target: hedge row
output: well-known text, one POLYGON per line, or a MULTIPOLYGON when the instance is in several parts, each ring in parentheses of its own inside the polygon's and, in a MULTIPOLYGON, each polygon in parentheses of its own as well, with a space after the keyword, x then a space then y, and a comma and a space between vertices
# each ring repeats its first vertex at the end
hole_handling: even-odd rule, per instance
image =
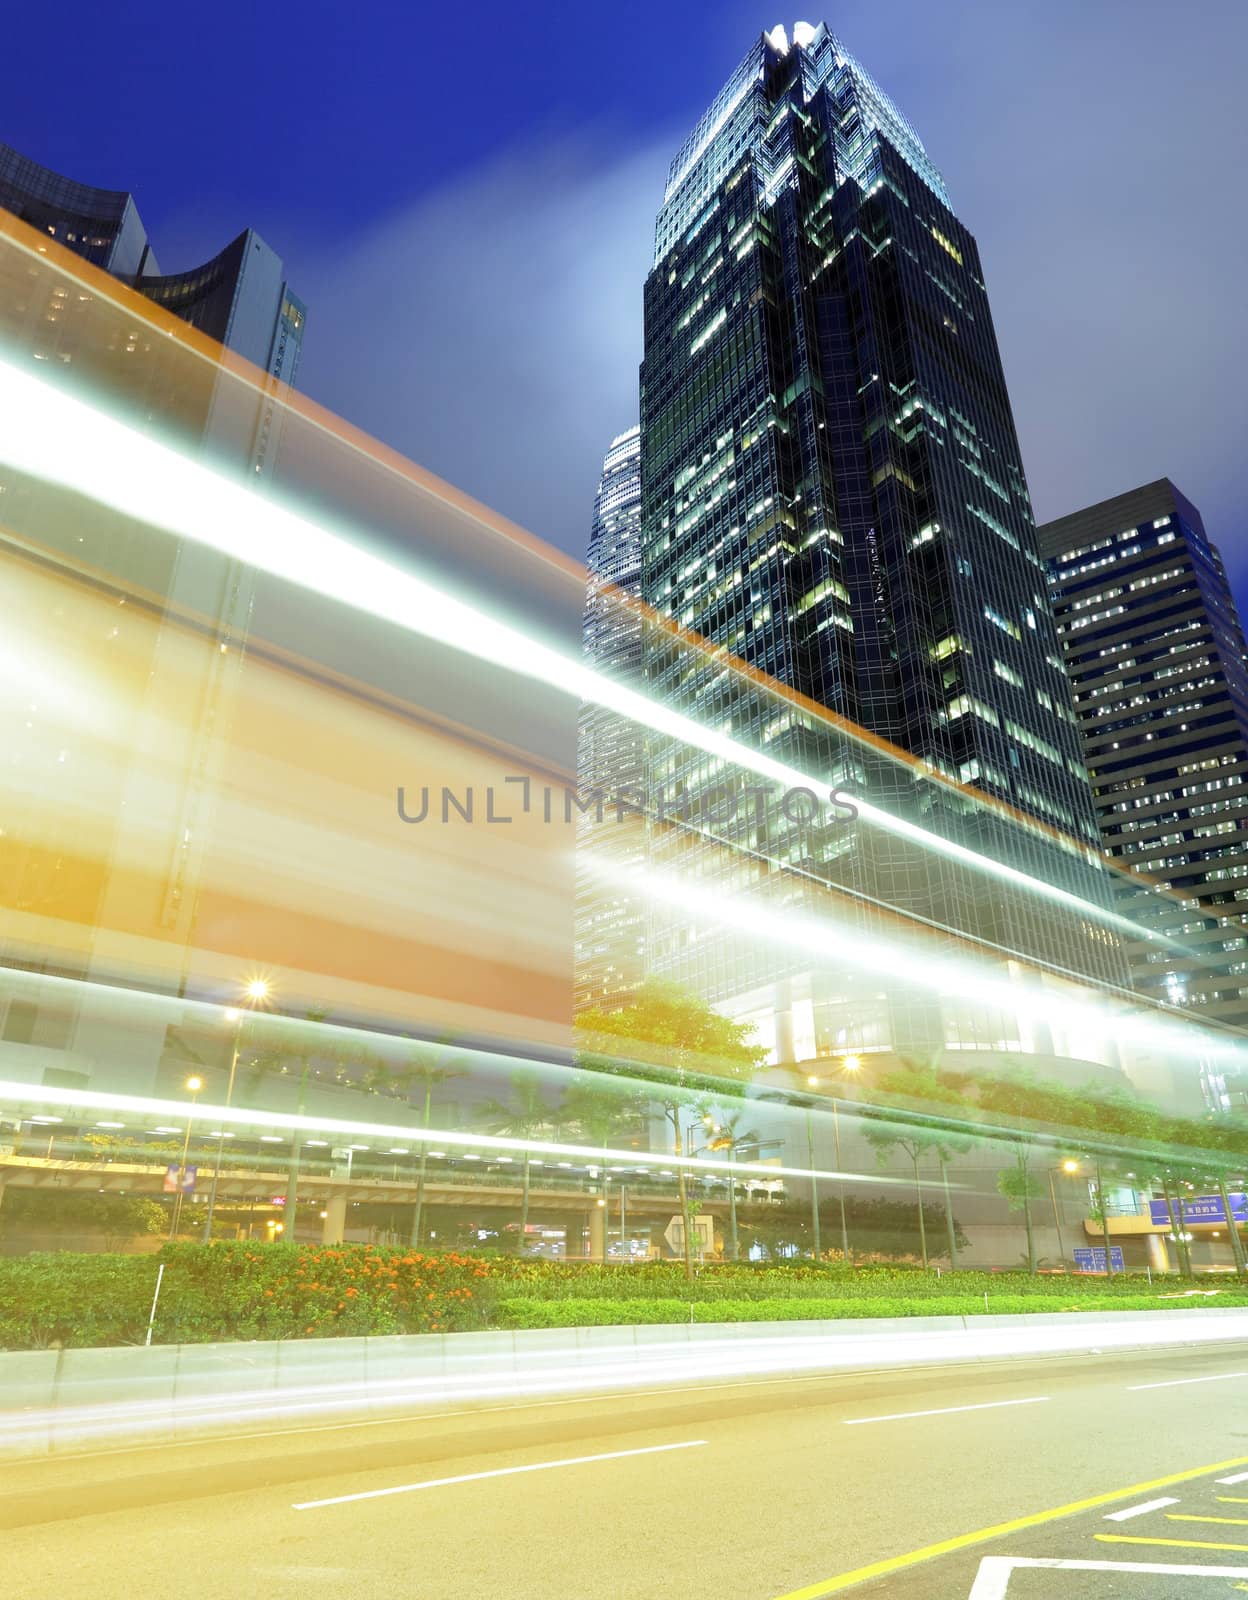
MULTIPOLYGON (((835 1299, 764 1299, 691 1302, 682 1309, 669 1298, 641 1298, 627 1301, 589 1298, 553 1300, 514 1298, 500 1300, 495 1311, 495 1326, 514 1329, 653 1324, 790 1321, 984 1315, 983 1297, 952 1295, 935 1304, 931 1297, 835 1299)), ((989 1301, 993 1315, 1111 1310, 1150 1311, 1232 1306, 1248 1307, 1248 1294, 1219 1293, 1214 1301, 1205 1297, 1173 1299, 1139 1293, 1132 1295, 1081 1296, 1063 1301, 1054 1295, 1050 1303, 1028 1294, 1005 1294, 989 1301)))
MULTIPOLYGON (((295 1247, 219 1242, 207 1245, 177 1242, 163 1247, 159 1257, 59 1253, 0 1258, 0 1350, 134 1344, 144 1339, 160 1261, 166 1266, 153 1330, 154 1343, 184 1343, 417 1333, 506 1327, 688 1321, 728 1321, 1115 1308, 1131 1309, 1208 1304, 1204 1298, 1163 1299, 1175 1285, 1151 1287, 1141 1278, 1029 1278, 1026 1274, 930 1273, 898 1267, 853 1268, 808 1262, 782 1266, 710 1264, 689 1283, 680 1262, 608 1266, 356 1246, 295 1247)), ((1213 1303, 1248 1306, 1248 1293, 1225 1282, 1213 1303)))

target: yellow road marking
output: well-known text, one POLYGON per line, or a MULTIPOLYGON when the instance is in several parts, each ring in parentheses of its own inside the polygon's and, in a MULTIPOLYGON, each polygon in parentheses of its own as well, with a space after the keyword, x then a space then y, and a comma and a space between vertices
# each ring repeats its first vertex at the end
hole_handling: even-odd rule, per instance
POLYGON ((1232 1497, 1218 1496, 1214 1498, 1220 1503, 1248 1504, 1248 1498, 1240 1497, 1232 1497))
POLYGON ((1240 1518, 1196 1515, 1192 1514, 1167 1514, 1167 1519, 1188 1522, 1202 1522, 1248 1526, 1248 1518, 1240 1518))
MULTIPOLYGON (((1058 1520, 1117 1501, 1248 1464, 1246 1457, 1176 1473, 991 1526, 874 1563, 786 1593, 776 1600, 820 1600, 877 1577, 884 1576, 993 1539, 1058 1520)), ((1209 1546, 1213 1548, 1248 1549, 1248 1546, 1209 1546)), ((1108 1540, 1114 1536, 1097 1536, 1108 1540)))
POLYGON ((1248 1544, 1230 1544, 1188 1540, 1104 1535, 1099 1534, 1094 1537, 1101 1542, 1126 1543, 1142 1545, 1240 1552, 1248 1552, 1248 1544))

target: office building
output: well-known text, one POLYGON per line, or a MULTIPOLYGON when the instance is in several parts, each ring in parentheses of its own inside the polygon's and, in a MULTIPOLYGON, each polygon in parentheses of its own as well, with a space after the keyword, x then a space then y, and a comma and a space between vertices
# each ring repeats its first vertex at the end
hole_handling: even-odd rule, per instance
MULTIPOLYGON (((578 813, 576 847, 575 997, 577 1009, 618 1003, 643 980, 644 918, 639 904, 612 873, 638 865, 645 857, 641 812, 606 804, 600 817, 593 803, 587 812, 578 813)), ((614 438, 605 458, 595 501, 587 558, 588 580, 583 636, 585 659, 600 673, 640 687, 643 649, 641 616, 635 605, 640 579, 640 436, 636 425, 614 438)), ((634 722, 604 707, 586 704, 581 707, 578 724, 578 788, 582 796, 604 795, 613 799, 641 790, 645 780, 644 735, 634 722)))
MULTIPOLYGON (((915 130, 824 24, 760 37, 674 157, 656 228, 655 260, 645 286, 645 348, 641 372, 642 600, 714 647, 697 663, 660 628, 646 638, 647 692, 830 786, 836 783, 955 849, 923 849, 880 826, 779 828, 751 814, 713 830, 672 813, 668 800, 724 778, 715 761, 659 741, 649 747, 650 861, 762 893, 795 910, 813 888, 831 886, 848 921, 891 908, 997 957, 1022 956, 1074 974, 1120 983, 1126 971, 1106 914, 1111 897, 977 248, 915 130), (999 863, 1081 901, 1073 911, 970 863, 999 863), (728 681, 725 650, 797 698, 728 681)), ((815 980, 781 961, 763 975, 756 951, 678 917, 654 933, 651 964, 720 1003, 775 1009, 778 1052, 798 1051, 791 1030, 812 1032, 815 1048, 1019 1045, 1008 1023, 982 1026, 959 1000, 901 1025, 895 996, 874 995, 875 1016, 853 974, 815 980)))
POLYGON ((61 176, 0 142, 0 207, 130 286, 277 379, 294 384, 307 309, 290 290, 281 260, 255 231, 247 229, 211 260, 176 274, 162 275, 132 194, 93 187, 61 176))
POLYGON ((1140 992, 1224 1024, 1248 1027, 1248 652, 1221 557, 1206 535, 1199 511, 1166 478, 1045 524, 1039 532, 1105 851, 1124 866, 1166 888, 1159 895, 1125 880, 1118 891, 1131 918, 1168 935, 1173 947, 1127 946, 1140 992))

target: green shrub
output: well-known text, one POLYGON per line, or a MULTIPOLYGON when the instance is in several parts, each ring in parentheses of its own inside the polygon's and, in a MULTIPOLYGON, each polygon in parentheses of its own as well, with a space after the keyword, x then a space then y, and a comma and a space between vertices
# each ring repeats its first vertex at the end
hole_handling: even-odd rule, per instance
POLYGON ((601 1265, 356 1246, 303 1247, 218 1241, 165 1244, 158 1257, 56 1253, 0 1258, 0 1350, 142 1343, 160 1261, 166 1267, 153 1334, 154 1343, 184 1343, 458 1331, 492 1327, 541 1327, 689 1321, 702 1322, 998 1313, 1248 1305, 1248 1293, 1231 1282, 1220 1285, 1216 1298, 1164 1298, 1175 1286, 1150 1286, 1138 1275, 1105 1278, 1030 1277, 1025 1273, 943 1273, 885 1265, 856 1268, 837 1263, 716 1263, 700 1268, 690 1283, 680 1262, 601 1265))
MULTIPOLYGON (((501 1300, 496 1307, 496 1325, 510 1329, 661 1324, 827 1320, 855 1320, 937 1316, 971 1317, 984 1315, 982 1298, 958 1295, 935 1305, 930 1297, 910 1298, 862 1297, 851 1301, 810 1298, 694 1301, 681 1305, 669 1298, 604 1299, 586 1298, 545 1299, 515 1298, 501 1300)), ((1155 1296, 1081 1296, 1069 1301, 1046 1304, 1033 1295, 1004 1295, 992 1304, 993 1315, 1100 1310, 1172 1310, 1208 1307, 1210 1300, 1163 1300, 1155 1296)), ((1248 1306, 1248 1294, 1218 1296, 1217 1304, 1248 1306)))

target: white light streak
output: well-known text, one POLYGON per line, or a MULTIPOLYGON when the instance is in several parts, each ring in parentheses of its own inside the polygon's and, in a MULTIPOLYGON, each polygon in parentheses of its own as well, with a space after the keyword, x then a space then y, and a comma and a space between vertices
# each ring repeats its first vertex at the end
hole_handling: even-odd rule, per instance
MULTIPOLYGON (((352 543, 350 539, 244 487, 16 367, 0 361, 0 407, 7 421, 0 435, 0 461, 12 468, 88 497, 124 515, 215 550, 297 586, 391 622, 450 648, 539 682, 574 699, 599 704, 653 730, 789 788, 828 788, 826 781, 756 751, 595 671, 578 656, 566 654, 352 543)), ((1158 942, 1158 934, 1098 905, 859 800, 860 820, 1145 942, 1158 942)))
MULTIPOLYGON (((655 1153, 548 1141, 505 1137, 443 1129, 428 1129, 200 1103, 194 1115, 198 1120, 251 1129, 268 1128, 389 1139, 402 1136, 412 1140, 456 1147, 466 1152, 463 1159, 482 1159, 480 1151, 577 1157, 592 1165, 627 1164, 631 1170, 652 1164, 655 1153)), ((113 1110, 142 1114, 176 1113, 186 1118, 188 1107, 177 1102, 139 1096, 0 1080, 0 1105, 52 1104, 86 1111, 113 1110)), ((815 1177, 847 1182, 907 1184, 908 1180, 875 1173, 859 1174, 807 1167, 789 1167, 756 1162, 667 1154, 662 1158, 694 1172, 804 1178, 815 1177)), ((655 1093, 661 1096, 663 1085, 655 1085, 655 1093)))

